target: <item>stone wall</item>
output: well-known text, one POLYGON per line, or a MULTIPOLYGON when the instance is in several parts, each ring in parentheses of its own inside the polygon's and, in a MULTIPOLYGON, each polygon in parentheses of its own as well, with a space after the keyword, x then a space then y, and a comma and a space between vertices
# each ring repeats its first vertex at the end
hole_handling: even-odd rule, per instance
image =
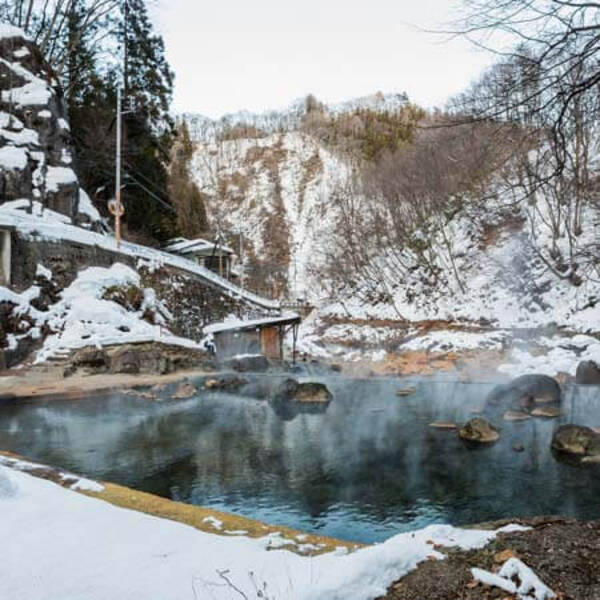
MULTIPOLYGON (((65 242, 38 241, 25 238, 13 231, 11 235, 11 288, 19 293, 34 285, 41 286, 40 297, 42 301, 32 302, 39 309, 58 301, 60 292, 74 281, 80 271, 91 266, 106 267, 119 262, 138 270, 141 277, 140 287, 154 289, 158 298, 167 306, 173 317, 168 328, 176 335, 199 341, 203 336, 203 329, 206 324, 222 320, 232 314, 245 319, 257 318, 269 315, 269 311, 253 305, 243 299, 231 296, 214 283, 172 267, 164 267, 152 270, 145 267, 136 269, 136 258, 92 246, 65 242), (52 271, 52 282, 41 281, 36 274, 39 264, 52 271)), ((0 352, 0 369, 18 364, 41 345, 42 340, 24 338, 14 350, 0 352)), ((5 333, 14 331, 15 326, 10 320, 9 305, 5 316, 0 315, 0 350, 5 341, 5 333)))
POLYGON ((90 266, 108 267, 116 262, 120 262, 135 268, 135 259, 126 255, 120 255, 97 247, 72 243, 41 241, 33 241, 23 238, 13 231, 12 236, 11 269, 11 288, 18 292, 25 290, 33 284, 36 276, 37 265, 41 264, 52 271, 54 283, 61 289, 71 284, 76 278, 79 271, 90 266))

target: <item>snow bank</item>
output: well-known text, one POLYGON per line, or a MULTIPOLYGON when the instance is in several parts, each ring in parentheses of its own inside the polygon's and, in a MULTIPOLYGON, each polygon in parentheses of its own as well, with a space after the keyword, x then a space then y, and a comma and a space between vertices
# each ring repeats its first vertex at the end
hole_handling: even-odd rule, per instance
MULTIPOLYGON (((36 362, 43 362, 51 358, 85 346, 95 346, 99 348, 107 345, 142 342, 159 342, 191 348, 200 348, 193 340, 172 335, 166 327, 170 313, 156 298, 154 290, 145 289, 142 305, 138 311, 129 311, 118 303, 102 298, 107 288, 115 287, 140 286, 140 276, 135 270, 116 262, 109 268, 91 267, 82 271, 74 282, 62 292, 60 301, 49 307, 48 311, 39 311, 29 304, 40 294, 40 288, 35 285, 19 294, 0 286, 0 301, 7 301, 16 305, 13 310, 16 314, 27 315, 33 320, 33 326, 22 334, 9 334, 9 347, 15 348, 21 338, 29 336, 39 337, 41 330, 45 328, 51 331, 36 356, 36 362), (149 308, 155 315, 154 323, 147 322, 143 317, 149 308)), ((37 275, 51 280, 52 272, 38 264, 37 275)))
POLYGON ((0 510, 11 517, 0 521, 0 538, 11 541, 10 551, 4 554, 2 562, 3 599, 9 600, 58 598, 72 600, 159 598, 165 600, 197 597, 223 600, 241 597, 233 585, 249 597, 263 597, 290 600, 369 600, 384 593, 390 584, 430 556, 442 560, 445 556, 433 548, 433 544, 459 546, 466 549, 483 547, 501 531, 524 530, 518 526, 508 526, 497 531, 463 530, 444 525, 431 526, 419 531, 398 535, 384 543, 344 555, 333 553, 311 558, 280 550, 265 551, 266 538, 226 537, 210 534, 179 523, 120 508, 64 489, 52 483, 0 466, 0 473, 16 489, 16 493, 0 499, 0 510), (35 565, 35 578, 31 574, 31 565, 35 565), (259 596, 258 591, 266 589, 266 595, 259 596))
POLYGON ((101 216, 100 214, 93 204, 87 193, 81 188, 79 192, 79 197, 78 212, 88 217, 91 222, 101 221, 101 216))
POLYGON ((455 330, 442 330, 430 332, 425 335, 416 337, 408 342, 402 344, 401 350, 425 350, 433 352, 443 352, 455 350, 475 350, 480 349, 497 350, 501 350, 510 338, 510 333, 501 331, 497 332, 475 332, 455 330))
POLYGON ((471 569, 473 577, 477 580, 486 585, 499 588, 510 594, 516 594, 517 598, 524 600, 549 600, 556 597, 553 591, 544 584, 530 568, 517 558, 510 558, 503 565, 497 574, 476 568, 471 569))
MULTIPOLYGON (((41 469, 47 469, 46 465, 4 455, 0 455, 0 498, 2 493, 1 490, 4 480, 4 486, 7 481, 12 492, 11 496, 16 494, 16 485, 12 484, 1 469, 5 467, 26 473, 31 471, 35 471, 41 469)), ((79 490, 99 492, 104 491, 104 486, 95 481, 84 478, 65 471, 57 470, 56 473, 61 480, 65 481, 67 486, 72 490, 79 490)))
POLYGON ((136 271, 120 263, 115 263, 110 268, 92 267, 82 270, 76 280, 62 292, 62 300, 50 307, 48 313, 38 314, 36 325, 41 326, 42 322, 49 326, 55 333, 47 337, 42 348, 37 354, 36 362, 44 362, 52 356, 59 355, 67 351, 91 345, 98 347, 115 344, 155 341, 193 348, 200 347, 194 341, 172 335, 165 327, 166 323, 154 324, 142 319, 146 309, 152 304, 161 312, 152 290, 145 290, 145 302, 137 312, 129 311, 118 303, 101 298, 108 288, 133 286, 140 287, 140 276, 136 271))
POLYGON ((509 355, 507 361, 498 367, 499 371, 515 377, 521 375, 533 372, 552 376, 559 372, 567 373, 574 376, 579 362, 586 360, 591 360, 600 363, 600 341, 594 337, 580 334, 572 337, 556 337, 552 338, 544 337, 537 340, 528 347, 514 348, 509 355))
POLYGON ((9 170, 23 170, 27 167, 28 155, 27 150, 13 146, 4 146, 0 148, 0 167, 9 170))
POLYGON ((57 192, 60 186, 76 184, 78 180, 74 171, 68 167, 48 166, 46 177, 46 189, 51 192, 57 192))

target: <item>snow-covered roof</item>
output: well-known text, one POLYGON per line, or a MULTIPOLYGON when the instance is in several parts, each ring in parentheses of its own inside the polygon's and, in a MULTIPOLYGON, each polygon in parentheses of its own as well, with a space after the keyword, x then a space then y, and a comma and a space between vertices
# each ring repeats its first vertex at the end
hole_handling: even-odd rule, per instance
POLYGON ((9 24, 0 24, 0 39, 17 38, 22 38, 28 40, 29 38, 22 29, 9 24))
POLYGON ((295 313, 286 313, 277 317, 270 317, 252 320, 231 320, 220 323, 215 323, 204 328, 204 333, 208 334, 221 333, 227 331, 241 331, 280 325, 298 323, 302 320, 299 315, 295 313))
POLYGON ((189 254, 213 252, 213 250, 218 253, 219 252, 230 254, 234 254, 234 250, 227 246, 206 240, 202 238, 191 239, 181 238, 172 239, 165 248, 166 251, 181 254, 189 254))

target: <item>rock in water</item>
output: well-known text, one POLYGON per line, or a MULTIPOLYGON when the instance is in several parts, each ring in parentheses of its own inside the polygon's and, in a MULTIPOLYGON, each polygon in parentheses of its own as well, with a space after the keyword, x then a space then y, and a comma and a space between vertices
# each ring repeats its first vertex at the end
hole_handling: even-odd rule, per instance
POLYGON ((333 398, 332 394, 324 384, 313 382, 309 382, 305 383, 299 383, 293 395, 293 400, 302 403, 320 403, 322 404, 331 402, 333 398))
POLYGON ((560 409, 552 406, 546 406, 544 407, 538 407, 532 410, 531 416, 536 417, 549 418, 553 418, 560 417, 561 413, 560 409))
POLYGON ((577 384, 600 385, 600 368, 596 362, 589 360, 580 362, 577 368, 575 380, 577 384))
POLYGON ((484 419, 480 418, 473 418, 466 423, 459 431, 459 435, 462 439, 473 442, 482 443, 489 443, 497 441, 499 439, 500 435, 497 429, 490 423, 484 419))
POLYGON ((600 456, 600 435, 592 429, 588 427, 570 424, 559 426, 559 428, 554 433, 551 444, 552 448, 558 451, 583 456, 600 456))
POLYGON ((204 383, 204 387, 209 390, 233 390, 238 389, 248 383, 248 381, 235 375, 225 375, 220 377, 207 379, 204 383))
POLYGON ((273 397, 274 401, 288 401, 306 404, 328 404, 334 397, 324 384, 316 382, 312 382, 298 383, 295 379, 289 378, 281 383, 274 392, 273 397))
POLYGON ((429 423, 429 427, 438 429, 447 430, 453 430, 457 429, 457 427, 456 423, 448 421, 436 421, 438 422, 433 422, 429 423))
POLYGON ((503 419, 509 421, 522 421, 527 420, 531 418, 530 414, 524 412, 514 411, 508 411, 503 414, 503 419))
POLYGON ((396 395, 400 397, 408 396, 413 394, 417 392, 415 387, 408 387, 406 388, 402 388, 396 391, 396 395))
POLYGON ((497 386, 489 394, 486 401, 488 407, 507 406, 521 412, 523 407, 539 403, 559 403, 561 399, 561 390, 559 384, 551 377, 545 375, 533 374, 522 376, 512 380, 507 384, 497 386))
POLYGON ((188 399, 192 397, 197 393, 197 389, 192 385, 188 382, 181 382, 177 387, 175 391, 172 396, 172 399, 188 399))

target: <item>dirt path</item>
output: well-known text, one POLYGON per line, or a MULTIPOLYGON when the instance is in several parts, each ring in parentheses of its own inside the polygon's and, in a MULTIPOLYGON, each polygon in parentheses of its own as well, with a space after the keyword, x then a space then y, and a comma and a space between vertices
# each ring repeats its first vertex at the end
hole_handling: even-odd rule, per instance
POLYGON ((192 377, 206 375, 210 372, 203 370, 195 370, 179 371, 163 375, 142 374, 136 375, 120 374, 74 375, 68 378, 63 378, 63 367, 38 369, 34 368, 9 371, 0 377, 0 401, 22 398, 50 397, 54 396, 76 398, 94 393, 98 394, 120 389, 177 382, 192 377))

